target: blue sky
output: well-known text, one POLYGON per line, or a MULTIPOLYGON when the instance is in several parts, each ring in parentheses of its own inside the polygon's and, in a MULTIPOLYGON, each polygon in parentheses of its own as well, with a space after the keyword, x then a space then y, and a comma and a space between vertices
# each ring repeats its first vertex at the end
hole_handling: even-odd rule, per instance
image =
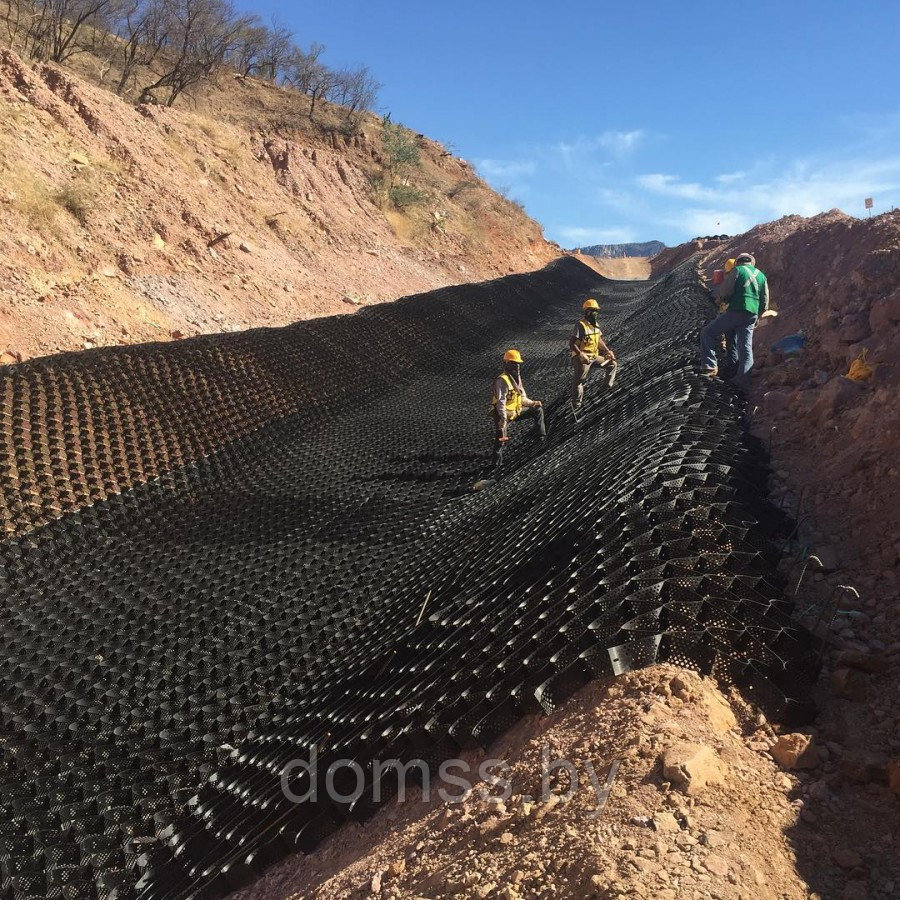
POLYGON ((366 63, 383 86, 378 108, 414 129, 449 144, 495 186, 505 187, 563 245, 657 239, 673 244, 699 234, 734 233, 788 213, 810 214, 835 207, 864 216, 863 199, 872 195, 877 211, 900 205, 900 1, 789 0, 742 3, 574 0, 570 2, 381 0, 280 4, 262 0, 240 0, 241 6, 267 17, 275 11, 304 45, 316 40, 328 46, 323 59, 332 66, 366 63))

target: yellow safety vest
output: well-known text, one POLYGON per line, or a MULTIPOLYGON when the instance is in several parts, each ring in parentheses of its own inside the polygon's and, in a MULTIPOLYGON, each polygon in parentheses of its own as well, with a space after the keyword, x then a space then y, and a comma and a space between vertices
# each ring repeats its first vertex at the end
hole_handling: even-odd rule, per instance
POLYGON ((599 344, 602 334, 600 327, 590 324, 584 320, 580 320, 579 324, 583 327, 584 333, 584 337, 576 342, 576 346, 584 353, 590 357, 596 357, 599 350, 599 344))
MULTIPOLYGON (((508 421, 513 421, 518 417, 521 412, 523 403, 521 394, 516 387, 515 384, 509 375, 505 373, 501 373, 500 377, 506 384, 508 388, 505 404, 506 413, 508 421)), ((495 408, 498 398, 494 397, 491 404, 492 411, 495 408)))

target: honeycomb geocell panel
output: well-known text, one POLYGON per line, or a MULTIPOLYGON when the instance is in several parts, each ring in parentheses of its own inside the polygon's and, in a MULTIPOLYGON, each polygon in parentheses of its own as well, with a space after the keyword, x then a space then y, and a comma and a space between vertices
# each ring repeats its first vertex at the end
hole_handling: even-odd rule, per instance
MULTIPOLYGON (((782 716, 803 716, 815 667, 815 648, 794 623, 775 565, 791 525, 766 499, 766 454, 746 432, 744 402, 730 386, 692 374, 697 331, 712 308, 690 262, 655 283, 608 282, 570 258, 536 273, 441 290, 336 318, 271 329, 47 358, 1 370, 0 538, 0 898, 167 898, 223 895, 293 849, 308 849, 347 818, 372 809, 374 759, 442 761, 467 745, 485 744, 526 710, 550 709, 590 678, 668 659, 740 686, 782 716), (523 351, 526 387, 546 405, 550 440, 542 446, 519 421, 495 484, 473 494, 473 483, 492 474, 488 400, 501 353, 511 345, 523 351), (602 326, 621 363, 613 388, 593 375, 579 423, 569 409, 568 337, 589 291, 602 298, 602 326), (281 774, 287 762, 309 758, 315 748, 317 777, 339 759, 358 762, 364 793, 352 804, 325 795, 295 804, 284 793, 281 774)), ((298 795, 308 783, 299 770, 287 784, 298 795)))

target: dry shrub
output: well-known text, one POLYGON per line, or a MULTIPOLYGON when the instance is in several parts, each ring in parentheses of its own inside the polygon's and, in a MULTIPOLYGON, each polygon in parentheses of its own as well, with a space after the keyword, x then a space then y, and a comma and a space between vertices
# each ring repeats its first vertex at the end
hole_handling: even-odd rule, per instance
POLYGON ((86 225, 90 214, 96 205, 97 193, 94 185, 86 180, 78 180, 69 183, 52 192, 52 201, 67 211, 82 225, 86 225))
POLYGON ((22 171, 15 180, 15 203, 29 222, 37 231, 44 232, 53 225, 58 210, 58 206, 54 198, 54 192, 44 180, 32 174, 22 171))

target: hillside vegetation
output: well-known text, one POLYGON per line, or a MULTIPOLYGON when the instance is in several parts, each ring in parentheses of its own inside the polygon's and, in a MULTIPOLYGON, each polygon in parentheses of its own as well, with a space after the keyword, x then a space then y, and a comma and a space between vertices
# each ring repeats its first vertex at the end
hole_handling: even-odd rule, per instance
POLYGON ((0 202, 7 227, 0 234, 0 357, 4 363, 56 351, 286 323, 445 285, 538 268, 559 253, 519 205, 491 191, 469 164, 441 144, 373 114, 356 111, 349 122, 347 108, 319 99, 313 116, 309 94, 223 69, 200 81, 175 105, 131 102, 114 94, 101 58, 84 49, 63 66, 24 58, 12 50, 0 50, 0 202))

